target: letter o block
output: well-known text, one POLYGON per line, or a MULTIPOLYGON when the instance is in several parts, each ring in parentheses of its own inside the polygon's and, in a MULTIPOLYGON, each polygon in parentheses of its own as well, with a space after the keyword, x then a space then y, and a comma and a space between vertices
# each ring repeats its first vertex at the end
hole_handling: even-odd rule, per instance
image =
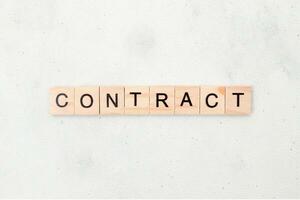
POLYGON ((78 115, 99 115, 100 111, 99 110, 99 87, 76 87, 75 90, 75 114, 78 115))
POLYGON ((50 94, 50 114, 57 115, 73 115, 74 113, 74 88, 70 87, 53 87, 55 88, 51 88, 49 92, 50 94))

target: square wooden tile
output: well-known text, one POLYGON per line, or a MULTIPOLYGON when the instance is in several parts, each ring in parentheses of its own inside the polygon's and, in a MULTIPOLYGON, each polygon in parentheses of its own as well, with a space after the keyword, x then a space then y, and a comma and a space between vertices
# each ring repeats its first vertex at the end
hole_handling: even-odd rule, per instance
POLYGON ((202 86, 200 92, 201 90, 200 101, 200 114, 213 115, 221 115, 225 114, 225 87, 206 86, 202 86))
POLYGON ((103 115, 123 115, 124 113, 124 87, 120 86, 102 86, 104 87, 100 87, 100 114, 103 115))
POLYGON ((141 86, 135 86, 131 87, 125 87, 125 114, 132 115, 145 115, 149 114, 149 87, 141 86))
POLYGON ((78 115, 99 115, 99 87, 76 87, 75 90, 75 114, 78 115))
POLYGON ((175 100, 174 92, 175 88, 172 86, 153 86, 151 87, 150 88, 150 114, 153 115, 170 115, 174 114, 174 98, 175 100))
POLYGON ((49 90, 50 110, 50 114, 57 115, 73 115, 74 113, 74 88, 70 87, 54 87, 49 90))
POLYGON ((176 86, 175 89, 175 114, 190 115, 199 115, 199 111, 200 105, 199 107, 200 101, 200 95, 199 90, 200 92, 200 87, 194 86, 176 86))
POLYGON ((226 87, 226 114, 239 115, 244 115, 249 114, 251 113, 252 95, 251 96, 252 92, 251 87, 247 86, 229 86, 231 87, 226 87))

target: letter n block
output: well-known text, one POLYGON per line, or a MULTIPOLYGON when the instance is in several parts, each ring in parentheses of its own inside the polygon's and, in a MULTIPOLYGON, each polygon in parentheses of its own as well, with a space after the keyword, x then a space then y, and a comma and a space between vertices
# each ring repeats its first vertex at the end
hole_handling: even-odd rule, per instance
POLYGON ((103 115, 123 115, 124 113, 124 87, 120 86, 112 86, 110 87, 106 86, 102 86, 104 87, 100 87, 100 114, 103 115))
POLYGON ((174 93, 174 87, 172 86, 153 86, 151 87, 150 88, 150 114, 153 115, 173 115, 174 113, 174 98, 175 100, 174 93))
POLYGON ((230 87, 226 87, 226 114, 235 115, 243 115, 250 114, 251 112, 251 94, 252 92, 251 87, 247 86, 232 86, 230 87))
POLYGON ((207 86, 203 86, 202 85, 201 90, 200 105, 201 103, 200 112, 201 114, 210 115, 224 115, 225 113, 225 87, 215 87, 207 86))
POLYGON ((125 87, 125 114, 132 115, 147 115, 149 112, 149 87, 141 86, 136 86, 132 87, 125 87))
POLYGON ((75 114, 78 115, 99 115, 99 87, 76 87, 75 90, 75 114))
POLYGON ((54 87, 49 90, 50 100, 50 114, 57 115, 73 115, 74 113, 74 88, 70 87, 54 87))

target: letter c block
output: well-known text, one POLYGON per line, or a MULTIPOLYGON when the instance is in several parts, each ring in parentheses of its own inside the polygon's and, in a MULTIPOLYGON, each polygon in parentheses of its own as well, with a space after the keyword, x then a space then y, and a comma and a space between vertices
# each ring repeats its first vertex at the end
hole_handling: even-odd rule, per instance
POLYGON ((49 90, 50 98, 50 114, 57 115, 73 115, 74 113, 74 88, 70 87, 54 87, 49 90))
POLYGON ((225 87, 204 86, 202 87, 201 88, 201 95, 200 102, 201 106, 200 109, 200 113, 206 115, 224 115, 225 113, 225 87))

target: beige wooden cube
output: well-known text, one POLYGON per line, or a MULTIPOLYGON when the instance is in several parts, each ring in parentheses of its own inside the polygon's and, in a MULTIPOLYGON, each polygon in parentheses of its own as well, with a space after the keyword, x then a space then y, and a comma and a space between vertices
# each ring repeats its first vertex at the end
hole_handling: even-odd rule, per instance
POLYGON ((76 87, 75 90, 75 114, 78 115, 99 115, 99 87, 76 87))
POLYGON ((132 115, 145 115, 149 114, 149 87, 143 86, 135 86, 131 87, 125 87, 125 114, 132 115))
POLYGON ((57 115, 73 115, 74 113, 74 88, 72 87, 54 87, 49 90, 50 110, 50 114, 57 115))
POLYGON ((252 92, 251 87, 247 86, 229 86, 231 87, 226 87, 226 114, 235 115, 246 115, 251 113, 251 106, 252 92))
POLYGON ((150 114, 153 115, 170 115, 174 114, 174 98, 175 100, 174 91, 174 87, 172 86, 153 86, 151 87, 150 88, 150 114))
POLYGON ((182 115, 198 115, 199 113, 200 105, 199 107, 200 101, 200 87, 194 86, 176 86, 175 89, 175 114, 182 115))
POLYGON ((200 114, 209 115, 221 115, 225 114, 225 87, 221 86, 220 87, 210 86, 203 86, 201 87, 200 104, 200 114))
POLYGON ((124 87, 120 86, 102 86, 104 87, 100 87, 100 114, 103 115, 123 115, 124 113, 124 87))

